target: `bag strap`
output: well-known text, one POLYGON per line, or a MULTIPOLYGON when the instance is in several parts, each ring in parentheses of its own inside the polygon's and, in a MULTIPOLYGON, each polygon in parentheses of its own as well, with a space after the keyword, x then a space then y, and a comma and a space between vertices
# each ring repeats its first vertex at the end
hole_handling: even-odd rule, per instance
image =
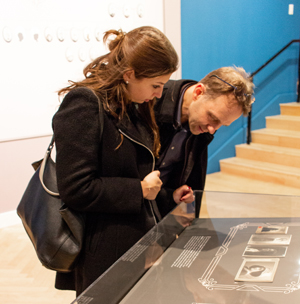
POLYGON ((102 138, 104 126, 104 121, 103 110, 103 106, 99 99, 97 95, 93 92, 96 97, 97 97, 99 112, 99 137, 101 142, 102 138))
MULTIPOLYGON (((46 166, 46 164, 48 160, 51 155, 52 150, 54 146, 54 140, 55 142, 54 133, 49 144, 44 157, 40 166, 39 177, 41 183, 45 191, 51 195, 55 196, 59 196, 59 193, 49 190, 44 183, 43 179, 44 173, 46 166)), ((102 138, 103 130, 104 126, 103 111, 103 107, 97 95, 95 94, 94 94, 97 98, 99 110, 99 129, 100 141, 102 138)))
POLYGON ((55 196, 59 196, 59 193, 55 192, 52 191, 48 189, 44 183, 43 178, 46 165, 47 162, 51 154, 51 152, 54 146, 54 134, 51 139, 51 141, 47 149, 44 157, 40 166, 39 177, 41 183, 45 191, 51 195, 55 196))

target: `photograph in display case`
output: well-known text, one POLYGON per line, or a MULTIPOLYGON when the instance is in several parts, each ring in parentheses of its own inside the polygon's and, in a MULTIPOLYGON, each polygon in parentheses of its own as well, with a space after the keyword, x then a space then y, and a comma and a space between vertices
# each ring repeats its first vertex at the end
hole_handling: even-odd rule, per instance
POLYGON ((282 235, 278 234, 271 235, 259 234, 255 234, 251 236, 249 241, 248 244, 253 245, 264 245, 268 244, 273 245, 289 245, 291 241, 291 235, 282 235))
POLYGON ((245 258, 235 278, 235 281, 239 281, 262 282, 273 282, 274 277, 278 266, 279 260, 278 258, 269 258, 271 259, 263 258, 245 258))
POLYGON ((278 226, 272 225, 270 226, 259 226, 256 231, 257 234, 261 233, 264 234, 286 234, 288 230, 288 227, 286 226, 278 226))
POLYGON ((285 257, 288 247, 286 246, 273 246, 267 245, 269 246, 260 245, 254 246, 256 245, 251 245, 247 246, 243 254, 243 256, 248 257, 285 257))

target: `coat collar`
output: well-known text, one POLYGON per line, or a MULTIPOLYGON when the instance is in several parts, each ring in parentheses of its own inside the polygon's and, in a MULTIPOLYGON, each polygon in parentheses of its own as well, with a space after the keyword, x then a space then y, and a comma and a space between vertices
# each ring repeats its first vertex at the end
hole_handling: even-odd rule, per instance
POLYGON ((162 97, 157 101, 157 105, 155 108, 157 121, 158 121, 162 123, 170 123, 174 124, 176 117, 178 101, 180 97, 180 93, 183 86, 190 83, 192 84, 196 84, 198 82, 193 80, 182 79, 180 80, 170 80, 165 84, 162 97), (160 100, 162 100, 162 103, 160 103, 160 100))
POLYGON ((129 137, 138 142, 146 146, 152 151, 153 147, 153 144, 152 131, 149 126, 143 123, 143 119, 141 118, 139 113, 135 106, 136 105, 132 103, 129 108, 127 113, 117 124, 118 129, 119 129, 125 134, 129 137))

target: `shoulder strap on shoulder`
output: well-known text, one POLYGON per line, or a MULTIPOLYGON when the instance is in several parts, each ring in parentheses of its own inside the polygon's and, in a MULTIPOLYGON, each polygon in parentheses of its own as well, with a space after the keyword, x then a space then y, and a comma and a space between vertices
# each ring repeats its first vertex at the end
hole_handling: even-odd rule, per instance
POLYGON ((99 133, 100 139, 101 140, 102 138, 104 123, 103 108, 102 104, 99 99, 97 95, 95 94, 97 98, 98 102, 99 110, 99 129, 100 135, 99 133))
MULTIPOLYGON (((53 133, 51 140, 44 157, 43 159, 39 161, 32 164, 35 170, 37 170, 39 166, 40 168, 39 177, 42 185, 46 192, 47 192, 51 195, 55 196, 59 196, 59 193, 53 192, 49 190, 46 186, 43 181, 43 177, 46 165, 47 162, 51 154, 54 145, 55 139, 54 135, 53 133)), ((97 98, 99 109, 99 130, 100 134, 99 135, 101 141, 102 137, 104 124, 103 107, 97 95, 93 92, 94 94, 97 98)))

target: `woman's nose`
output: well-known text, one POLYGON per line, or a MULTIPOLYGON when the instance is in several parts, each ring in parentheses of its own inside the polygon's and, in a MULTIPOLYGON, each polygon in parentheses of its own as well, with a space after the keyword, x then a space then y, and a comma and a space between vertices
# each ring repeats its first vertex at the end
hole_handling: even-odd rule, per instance
POLYGON ((158 92, 155 92, 155 96, 158 98, 161 98, 163 90, 163 88, 161 88, 156 91, 158 92))

